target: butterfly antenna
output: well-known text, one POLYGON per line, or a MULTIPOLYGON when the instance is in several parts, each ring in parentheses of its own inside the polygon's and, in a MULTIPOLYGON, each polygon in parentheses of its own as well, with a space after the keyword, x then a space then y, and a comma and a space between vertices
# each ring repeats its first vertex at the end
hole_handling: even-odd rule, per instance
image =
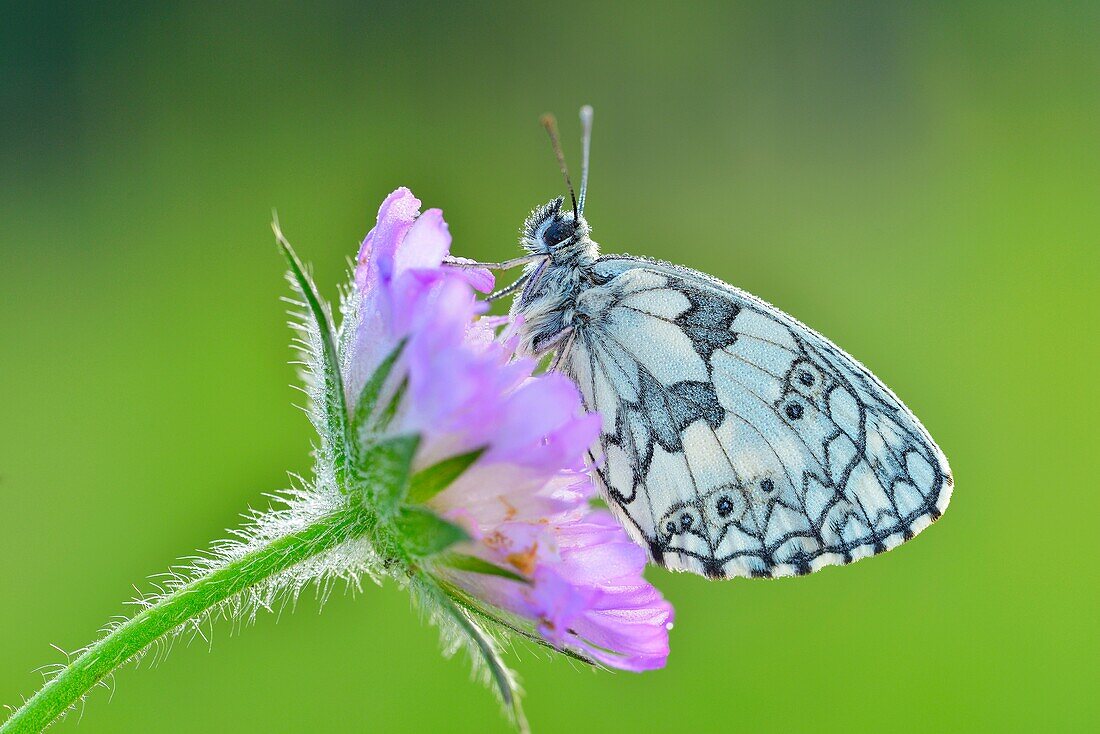
POLYGON ((583 214, 586 198, 588 185, 591 136, 594 112, 592 106, 584 105, 580 110, 580 117, 582 124, 582 163, 579 199, 579 212, 583 214))
POLYGON ((549 113, 542 116, 540 121, 548 133, 551 140, 552 146, 571 198, 575 221, 579 221, 580 212, 577 199, 571 182, 558 133, 556 118, 549 113))

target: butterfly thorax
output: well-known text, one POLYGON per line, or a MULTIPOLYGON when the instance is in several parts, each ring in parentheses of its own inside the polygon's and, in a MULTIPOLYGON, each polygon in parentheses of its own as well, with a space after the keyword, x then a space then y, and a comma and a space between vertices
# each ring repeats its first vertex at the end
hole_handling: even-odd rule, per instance
POLYGON ((511 314, 517 325, 521 351, 531 354, 541 354, 556 346, 576 325, 577 316, 575 307, 578 297, 589 284, 588 271, 599 257, 599 246, 589 237, 590 229, 583 217, 577 218, 572 211, 562 211, 563 199, 559 197, 533 211, 527 219, 522 230, 521 246, 531 254, 545 256, 534 260, 527 265, 523 277, 526 284, 513 303, 511 314))

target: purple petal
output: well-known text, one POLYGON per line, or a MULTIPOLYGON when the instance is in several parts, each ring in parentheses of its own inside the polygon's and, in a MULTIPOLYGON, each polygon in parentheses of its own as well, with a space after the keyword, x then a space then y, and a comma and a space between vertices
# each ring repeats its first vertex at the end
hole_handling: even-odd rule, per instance
POLYGON ((451 236, 447 225, 443 218, 441 210, 434 208, 428 210, 419 216, 405 234, 403 239, 394 256, 394 272, 398 273, 415 268, 435 269, 439 267, 451 244, 451 236))
POLYGON ((357 258, 356 283, 362 287, 367 284, 369 278, 372 274, 387 280, 392 276, 398 246, 418 216, 421 203, 406 187, 400 187, 388 196, 379 209, 376 226, 367 235, 362 244, 357 258))

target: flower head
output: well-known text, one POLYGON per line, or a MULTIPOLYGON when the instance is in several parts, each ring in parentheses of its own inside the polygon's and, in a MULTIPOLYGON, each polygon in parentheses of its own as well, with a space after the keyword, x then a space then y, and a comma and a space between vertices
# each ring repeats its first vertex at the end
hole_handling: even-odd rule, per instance
MULTIPOLYGON (((560 373, 535 374, 536 361, 515 356, 512 341, 497 335, 501 320, 487 317, 474 292, 491 290, 493 279, 487 271, 443 265, 452 239, 438 209, 420 213, 420 202, 406 189, 398 189, 383 202, 376 225, 361 246, 341 334, 341 362, 347 399, 351 405, 389 355, 400 351, 383 393, 400 396, 384 432, 420 436, 411 471, 420 473, 466 456, 462 472, 422 501, 422 507, 465 531, 465 538, 425 564, 434 580, 468 610, 544 640, 549 645, 614 667, 640 671, 665 665, 673 609, 641 575, 647 558, 607 512, 589 507, 595 491, 584 469, 584 454, 599 433, 599 416, 584 415, 576 387, 560 373)), ((357 438, 370 442, 370 433, 357 438)))

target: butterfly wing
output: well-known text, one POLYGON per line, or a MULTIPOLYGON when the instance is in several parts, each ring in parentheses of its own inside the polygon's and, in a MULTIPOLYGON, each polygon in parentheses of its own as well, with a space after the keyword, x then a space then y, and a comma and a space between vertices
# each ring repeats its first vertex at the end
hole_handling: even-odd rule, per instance
POLYGON ((603 416, 597 475, 609 505, 634 537, 660 565, 716 577, 805 575, 826 565, 847 563, 894 547, 915 535, 944 513, 953 483, 945 456, 913 414, 866 368, 824 337, 771 305, 702 273, 660 262, 628 257, 604 257, 588 271, 595 283, 582 291, 575 308, 580 325, 560 356, 559 367, 577 381, 587 408, 603 416))

